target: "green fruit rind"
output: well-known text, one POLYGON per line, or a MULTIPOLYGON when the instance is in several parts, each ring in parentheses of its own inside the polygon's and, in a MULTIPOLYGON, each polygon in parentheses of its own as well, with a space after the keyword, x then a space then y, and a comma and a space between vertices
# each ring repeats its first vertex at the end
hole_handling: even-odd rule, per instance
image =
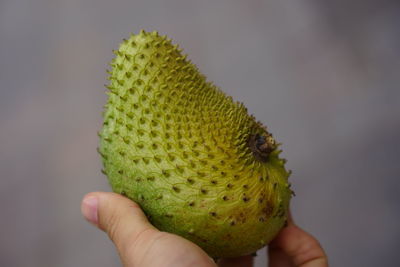
POLYGON ((111 64, 108 101, 105 107, 103 128, 100 132, 100 152, 106 174, 114 192, 121 193, 139 204, 153 224, 160 230, 177 234, 192 241, 201 247, 212 257, 232 257, 249 254, 266 245, 279 231, 286 221, 288 208, 292 192, 288 180, 289 175, 284 166, 285 161, 279 158, 279 151, 276 145, 262 158, 251 147, 250 140, 256 136, 272 137, 262 124, 249 115, 243 104, 234 101, 206 79, 171 41, 155 32, 150 33, 142 31, 122 42, 111 64))

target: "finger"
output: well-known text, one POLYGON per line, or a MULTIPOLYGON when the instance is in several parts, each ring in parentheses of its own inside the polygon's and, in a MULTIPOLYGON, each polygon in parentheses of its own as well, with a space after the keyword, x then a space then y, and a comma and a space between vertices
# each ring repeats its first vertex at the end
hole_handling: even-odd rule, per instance
POLYGON ((221 267, 249 267, 253 266, 253 256, 249 255, 245 256, 244 256, 233 258, 224 258, 219 260, 218 262, 218 266, 221 267))
MULTIPOLYGON (((269 265, 272 267, 292 267, 293 265, 292 261, 285 252, 285 251, 281 249, 277 243, 278 238, 283 230, 281 230, 281 231, 278 235, 268 246, 268 253, 269 265)), ((295 225, 294 224, 290 210, 289 209, 288 216, 285 227, 289 227, 293 225, 295 225)))
POLYGON ((328 267, 326 255, 318 241, 312 236, 295 225, 289 213, 287 228, 283 228, 276 238, 271 242, 268 248, 269 254, 269 260, 271 267, 291 266, 312 267, 328 267))
POLYGON ((185 239, 175 235, 159 231, 150 224, 145 215, 137 204, 122 196, 114 193, 95 192, 85 196, 82 202, 82 212, 87 220, 107 233, 116 246, 124 266, 215 266, 213 261, 201 248, 185 239))
POLYGON ((143 239, 150 239, 159 232, 148 221, 145 215, 137 204, 118 194, 102 192, 94 192, 86 195, 83 199, 81 209, 83 214, 87 220, 101 229, 106 232, 117 248, 123 261, 131 257, 127 257, 128 249, 132 247, 132 243, 133 243, 143 236, 147 237, 143 239))

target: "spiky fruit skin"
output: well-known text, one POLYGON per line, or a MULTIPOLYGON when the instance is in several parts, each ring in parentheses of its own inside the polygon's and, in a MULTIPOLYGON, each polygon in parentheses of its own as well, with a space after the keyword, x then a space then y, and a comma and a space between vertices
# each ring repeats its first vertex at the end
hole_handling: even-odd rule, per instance
POLYGON ((276 146, 265 158, 260 158, 251 146, 249 141, 256 136, 271 136, 262 125, 249 115, 242 104, 234 101, 206 79, 170 40, 153 33, 141 31, 121 44, 111 65, 108 102, 104 112, 104 124, 100 134, 100 152, 106 174, 114 192, 120 193, 140 204, 150 221, 160 230, 177 234, 196 243, 212 257, 231 257, 249 254, 266 245, 278 232, 286 221, 291 192, 288 181, 289 174, 284 167, 284 160, 279 158, 276 146))

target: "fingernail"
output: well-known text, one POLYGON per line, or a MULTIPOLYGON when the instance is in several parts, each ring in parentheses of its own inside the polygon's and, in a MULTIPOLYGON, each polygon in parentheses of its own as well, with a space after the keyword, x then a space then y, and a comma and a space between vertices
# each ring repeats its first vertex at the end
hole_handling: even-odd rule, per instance
POLYGON ((84 198, 82 206, 82 213, 85 218, 91 223, 95 225, 97 225, 98 221, 97 206, 98 208, 98 198, 94 196, 90 196, 85 198, 84 198))

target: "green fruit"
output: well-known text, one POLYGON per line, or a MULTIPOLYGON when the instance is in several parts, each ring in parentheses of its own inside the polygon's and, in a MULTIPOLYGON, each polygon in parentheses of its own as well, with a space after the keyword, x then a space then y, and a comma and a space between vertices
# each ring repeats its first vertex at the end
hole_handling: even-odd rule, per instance
POLYGON ((280 151, 272 136, 254 117, 249 115, 243 104, 234 101, 206 79, 172 42, 154 32, 148 33, 141 31, 121 44, 111 65, 108 102, 105 107, 103 128, 100 132, 100 152, 104 166, 104 172, 107 176, 114 192, 122 194, 140 204, 150 221, 160 230, 177 234, 196 243, 212 257, 231 257, 249 254, 264 246, 275 236, 285 223, 292 191, 288 182, 289 173, 284 168, 284 160, 279 158, 280 151))

